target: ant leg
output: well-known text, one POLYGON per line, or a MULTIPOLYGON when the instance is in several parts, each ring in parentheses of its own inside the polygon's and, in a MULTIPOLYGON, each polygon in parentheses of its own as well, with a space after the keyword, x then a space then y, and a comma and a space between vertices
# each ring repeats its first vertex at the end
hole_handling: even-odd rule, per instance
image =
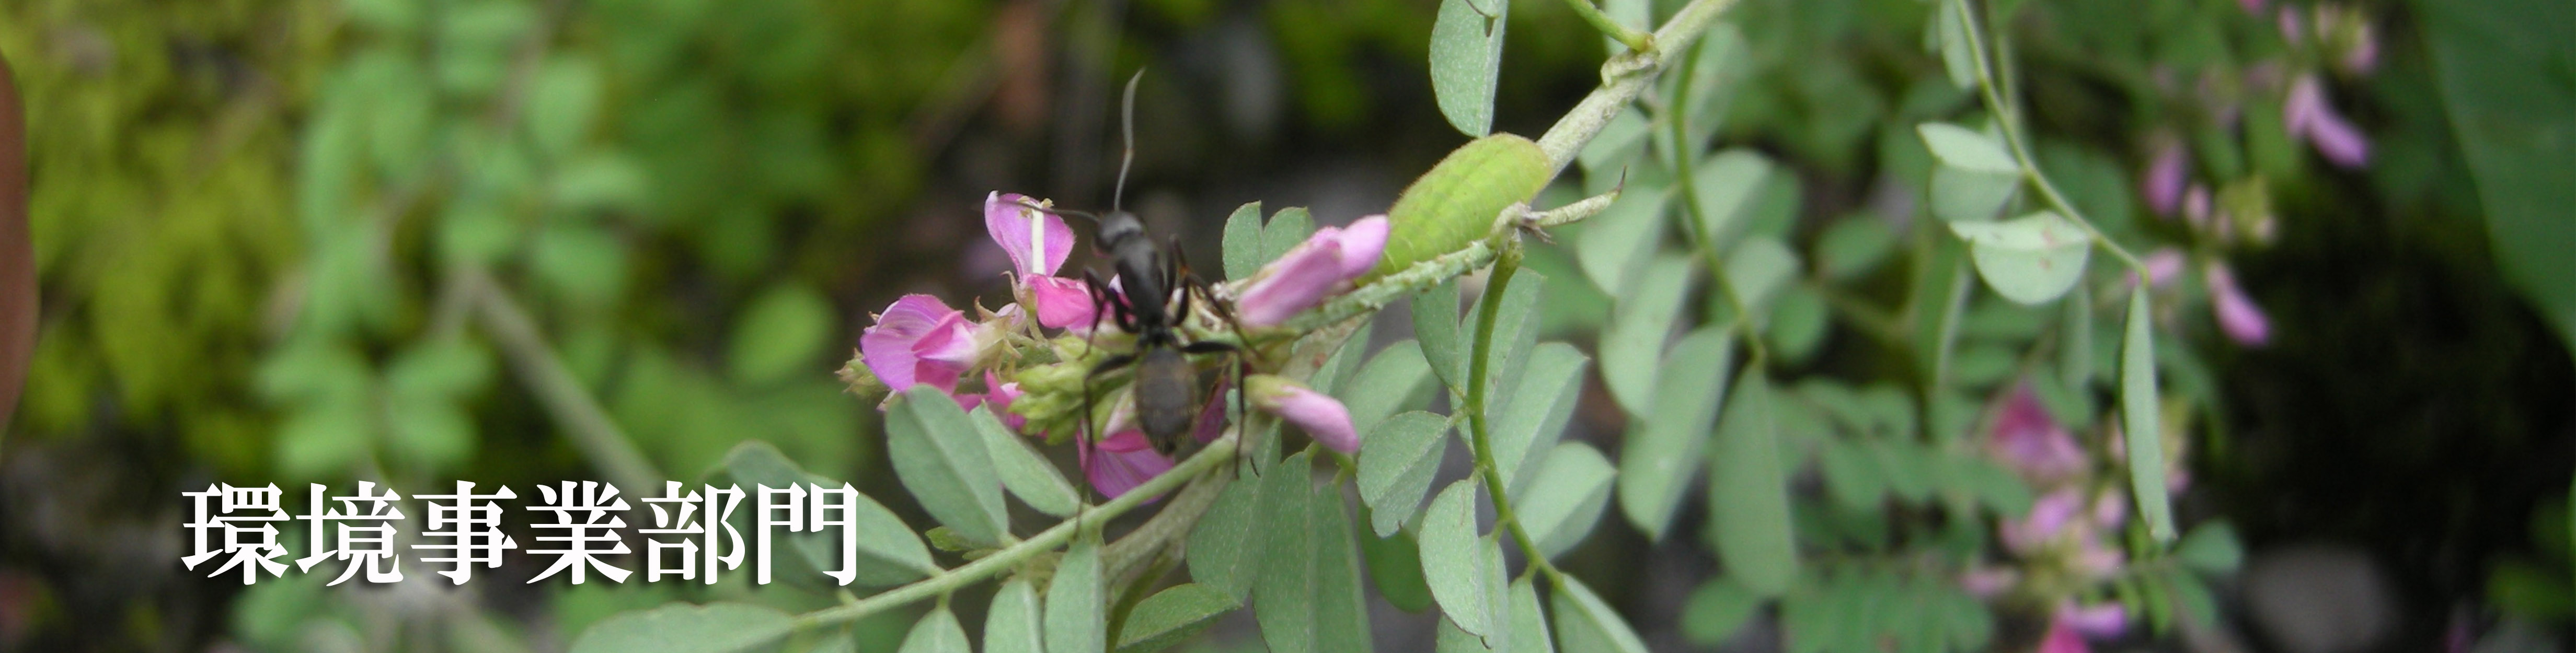
POLYGON ((1248 394, 1248 379, 1252 369, 1244 348, 1229 343, 1210 341, 1189 343, 1181 348, 1184 354, 1226 354, 1233 360, 1228 369, 1232 374, 1232 385, 1235 392, 1235 422, 1239 430, 1238 451, 1242 452, 1253 476, 1260 476, 1259 456, 1251 451, 1250 412, 1248 394))

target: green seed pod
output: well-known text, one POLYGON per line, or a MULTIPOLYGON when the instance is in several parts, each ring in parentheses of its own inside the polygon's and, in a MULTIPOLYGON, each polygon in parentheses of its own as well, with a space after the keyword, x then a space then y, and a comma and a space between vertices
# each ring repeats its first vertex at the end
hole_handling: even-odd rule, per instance
POLYGON ((1451 153, 1406 189, 1388 213, 1393 229, 1379 265, 1362 282, 1459 250, 1487 234, 1496 216, 1505 208, 1534 197, 1551 178, 1547 156, 1535 143, 1521 136, 1499 133, 1469 142, 1451 153))

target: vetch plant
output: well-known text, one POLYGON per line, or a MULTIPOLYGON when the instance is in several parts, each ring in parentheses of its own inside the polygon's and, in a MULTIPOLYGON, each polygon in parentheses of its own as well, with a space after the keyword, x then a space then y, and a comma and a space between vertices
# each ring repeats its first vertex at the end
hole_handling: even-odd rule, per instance
POLYGON ((1413 182, 1386 213, 1319 230, 1305 210, 1242 206, 1225 223, 1221 283, 1191 284, 1175 270, 1121 256, 1121 278, 1074 277, 1062 269, 1077 234, 1049 201, 995 191, 984 204, 986 230, 1012 259, 1012 301, 997 308, 914 294, 879 311, 842 375, 854 392, 882 409, 895 474, 937 527, 865 531, 840 548, 951 553, 799 615, 747 603, 674 604, 605 619, 580 636, 574 651, 745 650, 791 640, 810 647, 854 620, 928 604, 902 643, 904 651, 1148 651, 1174 646, 1247 603, 1270 651, 1368 651, 1367 590, 1406 610, 1439 609, 1441 651, 1644 651, 1643 640, 1605 595, 1557 564, 1612 512, 1650 539, 1697 536, 1719 565, 1684 608, 1685 633, 1704 643, 1723 641, 1775 607, 1788 651, 1987 650, 2010 615, 2035 616, 2042 632, 2009 642, 2061 651, 2210 614, 2206 577, 2234 566, 2234 536, 2220 524, 2182 530, 2170 505, 2189 405, 2164 397, 2159 367, 2183 355, 2156 347, 2159 269, 2091 220, 2036 160, 1995 16, 1964 0, 1930 6, 1929 42, 1956 86, 1983 98, 1984 112, 1906 125, 1932 162, 1901 309, 1885 309, 1856 288, 1907 245, 1889 223, 1846 219, 1824 230, 1810 255, 1791 245, 1796 173, 1751 150, 1710 148, 1747 36, 1719 19, 1729 0, 1689 1, 1648 32, 1649 2, 1567 3, 1607 37, 1603 84, 1537 139, 1490 131, 1506 1, 1445 0, 1432 35, 1432 84, 1445 117, 1471 139, 1413 182), (1858 384, 1819 374, 1798 378, 1836 320, 1903 356, 1904 374, 1858 384), (1541 336, 1556 328, 1549 281, 1608 298, 1593 354, 1541 336), (1590 369, 1627 423, 1614 449, 1568 433, 1590 369), (1396 301, 1410 301, 1412 339, 1368 352, 1371 317, 1396 301), (980 636, 970 635, 951 604, 967 587, 996 584, 980 636), (1037 447, 1070 446, 1088 490, 1079 490, 1037 447), (1554 177, 1579 161, 1588 195, 1548 191, 1554 177), (1438 473, 1453 443, 1473 462, 1462 478, 1438 473), (1010 501, 1055 519, 1034 530, 1014 524, 1010 501), (1707 511, 1698 534, 1676 528, 1691 507, 1707 511), (2109 259, 2137 283, 2098 269, 2109 259))

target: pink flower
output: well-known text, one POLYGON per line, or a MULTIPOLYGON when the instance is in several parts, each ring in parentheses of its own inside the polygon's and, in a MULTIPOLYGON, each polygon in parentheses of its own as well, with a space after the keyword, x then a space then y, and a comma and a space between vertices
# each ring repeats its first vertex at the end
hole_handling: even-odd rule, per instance
POLYGON ((2036 650, 2036 653, 2090 653, 2089 645, 2066 621, 2053 619, 2049 627, 2036 650))
POLYGON ((2322 83, 2315 74, 2305 74, 2294 80, 2284 101, 2284 120, 2287 131, 2294 139, 2303 138, 2309 141, 2318 153, 2336 165, 2353 169, 2367 163, 2370 146, 2368 139, 2359 129, 2333 110, 2326 97, 2322 83))
POLYGON ((2083 606, 2069 599, 2060 603, 2053 616, 2053 620, 2086 637, 2097 639, 2107 639, 2116 638, 2124 634, 2128 625, 2128 612, 2123 605, 2115 603, 2104 603, 2091 606, 2083 606))
MULTIPOLYGON (((2151 252, 2142 258, 2142 263, 2153 286, 2162 288, 2180 273, 2186 261, 2185 256, 2180 250, 2172 247, 2164 247, 2151 252)), ((2139 281, 2133 272, 2128 279, 2133 286, 2139 281)))
POLYGON ((1972 595, 1982 599, 1993 599, 2009 589, 2019 578, 2019 572, 2015 569, 2007 567, 1977 567, 1963 573, 1959 581, 1962 588, 1972 595))
POLYGON ((2027 555, 2040 549, 2059 538, 2083 511, 2084 503, 2076 489, 2070 487, 2057 490, 2037 499, 2026 517, 2015 519, 2008 518, 2001 520, 1997 527, 1998 538, 2008 551, 2018 555, 2027 555))
POLYGON ((2080 473, 2086 466, 2085 454, 2070 432, 2051 417, 2027 383, 2023 383, 2007 396, 1986 442, 1987 453, 2036 484, 2049 485, 2080 473))
POLYGON ((1255 406, 1279 416, 1327 447, 1346 454, 1355 453, 1359 446, 1359 439, 1346 408, 1339 400, 1276 376, 1254 374, 1247 383, 1255 406))
POLYGON ((2150 208, 2160 216, 2171 215, 2179 208, 2183 191, 2187 180, 2187 165, 2185 149, 2178 142, 2168 142, 2158 149, 2141 180, 2141 192, 2150 208))
POLYGON ((993 415, 999 419, 1013 432, 1020 432, 1025 429, 1027 418, 1009 411, 1010 405, 1023 394, 1017 382, 1004 382, 991 370, 985 370, 984 375, 986 392, 973 394, 963 393, 953 395, 963 409, 970 411, 980 405, 988 405, 993 415))
POLYGON ((964 318, 963 314, 930 295, 914 294, 903 296, 876 317, 877 323, 865 329, 861 337, 861 360, 886 386, 899 393, 917 384, 928 384, 954 394, 959 377, 971 366, 981 346, 978 327, 964 318))
POLYGON ((1080 280, 1051 276, 1065 263, 1074 242, 1074 233, 1060 216, 1028 206, 1037 203, 1025 196, 995 192, 988 195, 984 210, 988 233, 1013 261, 1015 291, 1022 303, 1028 305, 1042 326, 1056 328, 1078 325, 1087 326, 1096 320, 1095 309, 1087 284, 1080 280))
POLYGON ((2223 332, 2241 345, 2252 347, 2268 344, 2269 326, 2267 315, 2238 286, 2229 268, 2222 263, 2213 263, 2204 270, 2204 282, 2211 295, 2213 311, 2223 332))
POLYGON ((1141 430, 1130 429, 1116 432, 1096 445, 1085 444, 1077 437, 1077 451, 1088 482, 1105 496, 1114 499, 1172 468, 1175 462, 1154 450, 1150 441, 1141 430))
POLYGON ((1383 253, 1391 226, 1384 215, 1362 218, 1346 228, 1325 227, 1254 274, 1235 304, 1237 319, 1246 326, 1274 326, 1345 289, 1349 281, 1372 270, 1383 253))

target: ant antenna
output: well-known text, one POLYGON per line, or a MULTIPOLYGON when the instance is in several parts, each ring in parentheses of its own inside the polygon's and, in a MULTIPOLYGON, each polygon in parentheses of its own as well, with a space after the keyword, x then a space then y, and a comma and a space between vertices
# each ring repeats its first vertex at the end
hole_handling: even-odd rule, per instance
POLYGON ((1141 67, 1130 79, 1125 86, 1122 104, 1122 135, 1124 142, 1124 149, 1117 184, 1113 192, 1113 213, 1123 209, 1123 190, 1134 155, 1134 127, 1133 123, 1135 94, 1144 71, 1141 67))
POLYGON ((1055 208, 1034 203, 1024 199, 1017 202, 1018 205, 1024 208, 1058 216, 1067 216, 1083 218, 1091 221, 1096 225, 1102 220, 1098 215, 1083 211, 1055 208))

